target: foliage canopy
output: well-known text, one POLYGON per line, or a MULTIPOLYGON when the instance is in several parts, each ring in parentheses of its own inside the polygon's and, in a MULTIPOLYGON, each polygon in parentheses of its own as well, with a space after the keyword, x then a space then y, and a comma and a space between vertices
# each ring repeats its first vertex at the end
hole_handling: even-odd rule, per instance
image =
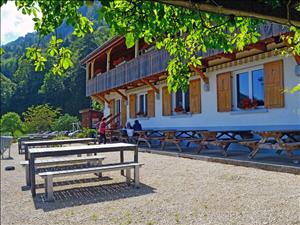
POLYGON ((29 107, 26 112, 23 113, 25 124, 27 128, 28 128, 30 132, 39 132, 46 131, 50 130, 51 126, 60 113, 60 109, 56 108, 56 109, 52 107, 47 104, 43 104, 45 105, 41 105, 33 106, 29 107))
MULTIPOLYGON (((125 35, 127 47, 132 47, 137 39, 144 38, 147 43, 151 44, 155 44, 158 49, 163 47, 170 53, 171 57, 168 66, 168 82, 170 90, 185 89, 188 83, 188 79, 191 75, 190 66, 200 66, 202 57, 198 52, 205 52, 209 49, 222 49, 226 52, 231 52, 235 49, 242 50, 245 45, 257 42, 259 36, 258 25, 264 21, 246 17, 240 17, 232 15, 221 15, 217 13, 197 12, 187 9, 154 1, 132 0, 100 0, 102 6, 100 9, 100 19, 104 19, 108 24, 113 34, 125 35)), ((70 0, 62 1, 16 0, 16 5, 23 14, 34 15, 35 29, 40 35, 44 36, 51 33, 64 22, 74 27, 73 34, 78 37, 82 37, 88 33, 93 32, 93 22, 78 12, 79 7, 83 6, 85 1, 74 1, 70 0), (38 11, 42 12, 42 17, 38 17, 38 11)), ((44 70, 47 60, 53 60, 52 73, 62 75, 64 71, 73 66, 71 50, 63 46, 62 40, 54 36, 50 40, 47 52, 42 52, 38 46, 27 49, 27 57, 34 61, 35 69, 38 71, 44 70)), ((290 51, 296 54, 300 55, 300 29, 291 25, 290 29, 295 35, 287 37, 287 41, 290 45, 290 51)), ((270 4, 270 9, 277 7, 282 7, 285 11, 287 0, 267 0, 263 2, 270 4)), ((86 1, 90 5, 94 1, 86 1)), ((2 4, 7 0, 3 0, 2 4)))
POLYGON ((11 112, 9 112, 5 114, 1 117, 0 123, 1 133, 5 133, 8 132, 12 135, 15 136, 15 132, 17 131, 21 131, 22 130, 22 126, 23 124, 20 117, 17 113, 11 112))
POLYGON ((72 130, 72 124, 74 123, 78 123, 79 121, 77 117, 75 116, 70 116, 69 114, 65 114, 63 115, 62 115, 54 121, 51 127, 52 127, 52 130, 59 131, 68 131, 72 130))

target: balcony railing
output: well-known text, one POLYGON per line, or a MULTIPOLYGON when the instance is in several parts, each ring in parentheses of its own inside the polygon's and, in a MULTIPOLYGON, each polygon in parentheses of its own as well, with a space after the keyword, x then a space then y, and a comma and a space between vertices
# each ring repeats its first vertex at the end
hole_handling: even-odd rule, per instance
POLYGON ((116 88, 121 86, 146 77, 155 74, 162 72, 166 70, 169 58, 169 54, 164 50, 160 50, 158 51, 154 51, 144 54, 125 63, 120 65, 113 69, 102 74, 97 75, 92 79, 87 81, 86 88, 86 95, 89 96, 109 89, 116 88))
MULTIPOLYGON (((86 95, 89 96, 111 89, 119 87, 130 83, 137 80, 165 71, 170 57, 168 53, 163 49, 162 50, 154 51, 144 54, 125 63, 120 65, 113 69, 102 74, 97 74, 93 79, 87 80, 86 85, 86 95)), ((268 23, 261 26, 260 29, 261 36, 260 39, 266 39, 266 38, 279 35, 288 31, 287 27, 277 24, 272 23, 268 23)), ((200 53, 204 58, 213 55, 220 53, 223 50, 210 50, 205 53, 200 53)))

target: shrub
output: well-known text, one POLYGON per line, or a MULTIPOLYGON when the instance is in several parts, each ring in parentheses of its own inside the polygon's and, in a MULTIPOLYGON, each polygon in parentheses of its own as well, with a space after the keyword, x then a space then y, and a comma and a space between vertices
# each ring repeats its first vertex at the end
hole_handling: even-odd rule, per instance
POLYGON ((57 117, 60 113, 60 109, 55 109, 48 105, 49 104, 43 104, 45 105, 41 105, 33 106, 29 107, 26 112, 23 113, 24 118, 26 126, 30 132, 37 132, 50 130, 51 126, 57 117))
POLYGON ((56 119, 52 125, 52 129, 56 131, 64 131, 68 130, 68 131, 72 130, 72 124, 74 123, 78 123, 79 121, 77 117, 76 116, 72 116, 68 114, 65 114, 56 119))
POLYGON ((1 134, 9 134, 13 136, 14 136, 18 133, 16 132, 19 131, 18 135, 22 129, 22 122, 20 117, 17 113, 13 112, 9 112, 5 114, 1 117, 0 124, 1 130, 1 134))
POLYGON ((94 137, 96 134, 97 133, 95 129, 93 129, 83 128, 83 132, 77 135, 77 138, 81 138, 94 137))

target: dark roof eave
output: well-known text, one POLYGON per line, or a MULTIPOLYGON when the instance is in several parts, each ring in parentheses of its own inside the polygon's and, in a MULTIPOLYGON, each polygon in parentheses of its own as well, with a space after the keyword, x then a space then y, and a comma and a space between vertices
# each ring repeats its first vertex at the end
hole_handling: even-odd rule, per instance
POLYGON ((102 45, 97 48, 87 55, 87 56, 80 60, 80 64, 82 65, 84 64, 91 59, 99 55, 105 51, 107 49, 112 47, 118 42, 124 39, 124 37, 122 36, 117 36, 107 41, 102 45))

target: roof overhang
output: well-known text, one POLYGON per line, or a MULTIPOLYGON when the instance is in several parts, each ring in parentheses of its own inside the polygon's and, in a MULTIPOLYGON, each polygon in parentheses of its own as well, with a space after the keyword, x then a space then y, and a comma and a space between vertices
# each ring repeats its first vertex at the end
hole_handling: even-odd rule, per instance
POLYGON ((124 42, 125 40, 126 39, 122 36, 116 36, 110 40, 104 43, 104 44, 97 48, 80 61, 81 66, 82 65, 87 63, 87 62, 92 60, 98 56, 104 53, 105 53, 111 48, 119 44, 124 42))

